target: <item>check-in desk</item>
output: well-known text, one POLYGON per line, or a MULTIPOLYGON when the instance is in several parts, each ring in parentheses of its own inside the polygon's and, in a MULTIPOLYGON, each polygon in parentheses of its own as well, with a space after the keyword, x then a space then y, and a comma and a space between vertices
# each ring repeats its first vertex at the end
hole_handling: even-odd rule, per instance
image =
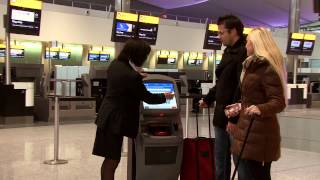
MULTIPOLYGON (((94 120, 96 116, 96 105, 95 98, 89 97, 60 97, 59 100, 59 114, 60 120, 67 120, 71 121, 80 120, 94 120)), ((48 121, 54 121, 54 104, 55 106, 54 98, 49 98, 49 117, 48 121)))
POLYGON ((306 84, 288 84, 287 86, 287 90, 288 102, 290 105, 301 104, 305 104, 307 103, 308 85, 306 84))
POLYGON ((33 121, 34 99, 34 83, 32 82, 12 82, 12 84, 10 85, 0 85, 0 124, 15 124, 32 123, 33 121))

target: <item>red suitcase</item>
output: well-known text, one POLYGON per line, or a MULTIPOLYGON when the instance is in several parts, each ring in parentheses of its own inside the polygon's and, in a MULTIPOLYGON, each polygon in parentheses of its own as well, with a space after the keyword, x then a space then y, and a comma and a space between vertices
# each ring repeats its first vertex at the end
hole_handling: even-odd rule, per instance
POLYGON ((209 131, 209 138, 199 137, 198 117, 198 113, 196 113, 197 134, 197 138, 185 138, 183 146, 183 157, 181 170, 180 175, 180 180, 215 180, 215 174, 214 151, 214 138, 211 138, 211 134, 210 113, 210 109, 208 108, 209 131))

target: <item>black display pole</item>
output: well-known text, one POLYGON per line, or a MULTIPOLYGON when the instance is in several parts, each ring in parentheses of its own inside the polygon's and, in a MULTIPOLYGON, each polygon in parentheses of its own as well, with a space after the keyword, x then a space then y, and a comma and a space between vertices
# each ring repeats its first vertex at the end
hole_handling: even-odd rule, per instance
POLYGON ((217 59, 216 61, 217 54, 217 50, 213 50, 213 57, 214 55, 213 60, 214 58, 213 65, 213 75, 212 78, 214 87, 215 86, 216 78, 215 72, 216 68, 216 63, 217 59))

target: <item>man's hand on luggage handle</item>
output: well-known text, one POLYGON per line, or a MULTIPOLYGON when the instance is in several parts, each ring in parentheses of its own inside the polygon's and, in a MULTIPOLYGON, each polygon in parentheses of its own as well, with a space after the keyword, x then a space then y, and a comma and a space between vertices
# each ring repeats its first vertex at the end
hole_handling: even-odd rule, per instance
POLYGON ((207 103, 203 100, 203 97, 199 102, 199 107, 204 108, 208 107, 207 103))

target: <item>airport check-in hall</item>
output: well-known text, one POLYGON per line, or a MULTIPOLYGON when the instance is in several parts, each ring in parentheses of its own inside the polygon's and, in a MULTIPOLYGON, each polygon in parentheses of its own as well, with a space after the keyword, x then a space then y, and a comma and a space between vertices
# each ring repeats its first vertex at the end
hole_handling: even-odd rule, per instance
POLYGON ((0 0, 0 180, 226 180, 320 180, 320 23, 320 1, 316 0, 183 0, 0 0))

